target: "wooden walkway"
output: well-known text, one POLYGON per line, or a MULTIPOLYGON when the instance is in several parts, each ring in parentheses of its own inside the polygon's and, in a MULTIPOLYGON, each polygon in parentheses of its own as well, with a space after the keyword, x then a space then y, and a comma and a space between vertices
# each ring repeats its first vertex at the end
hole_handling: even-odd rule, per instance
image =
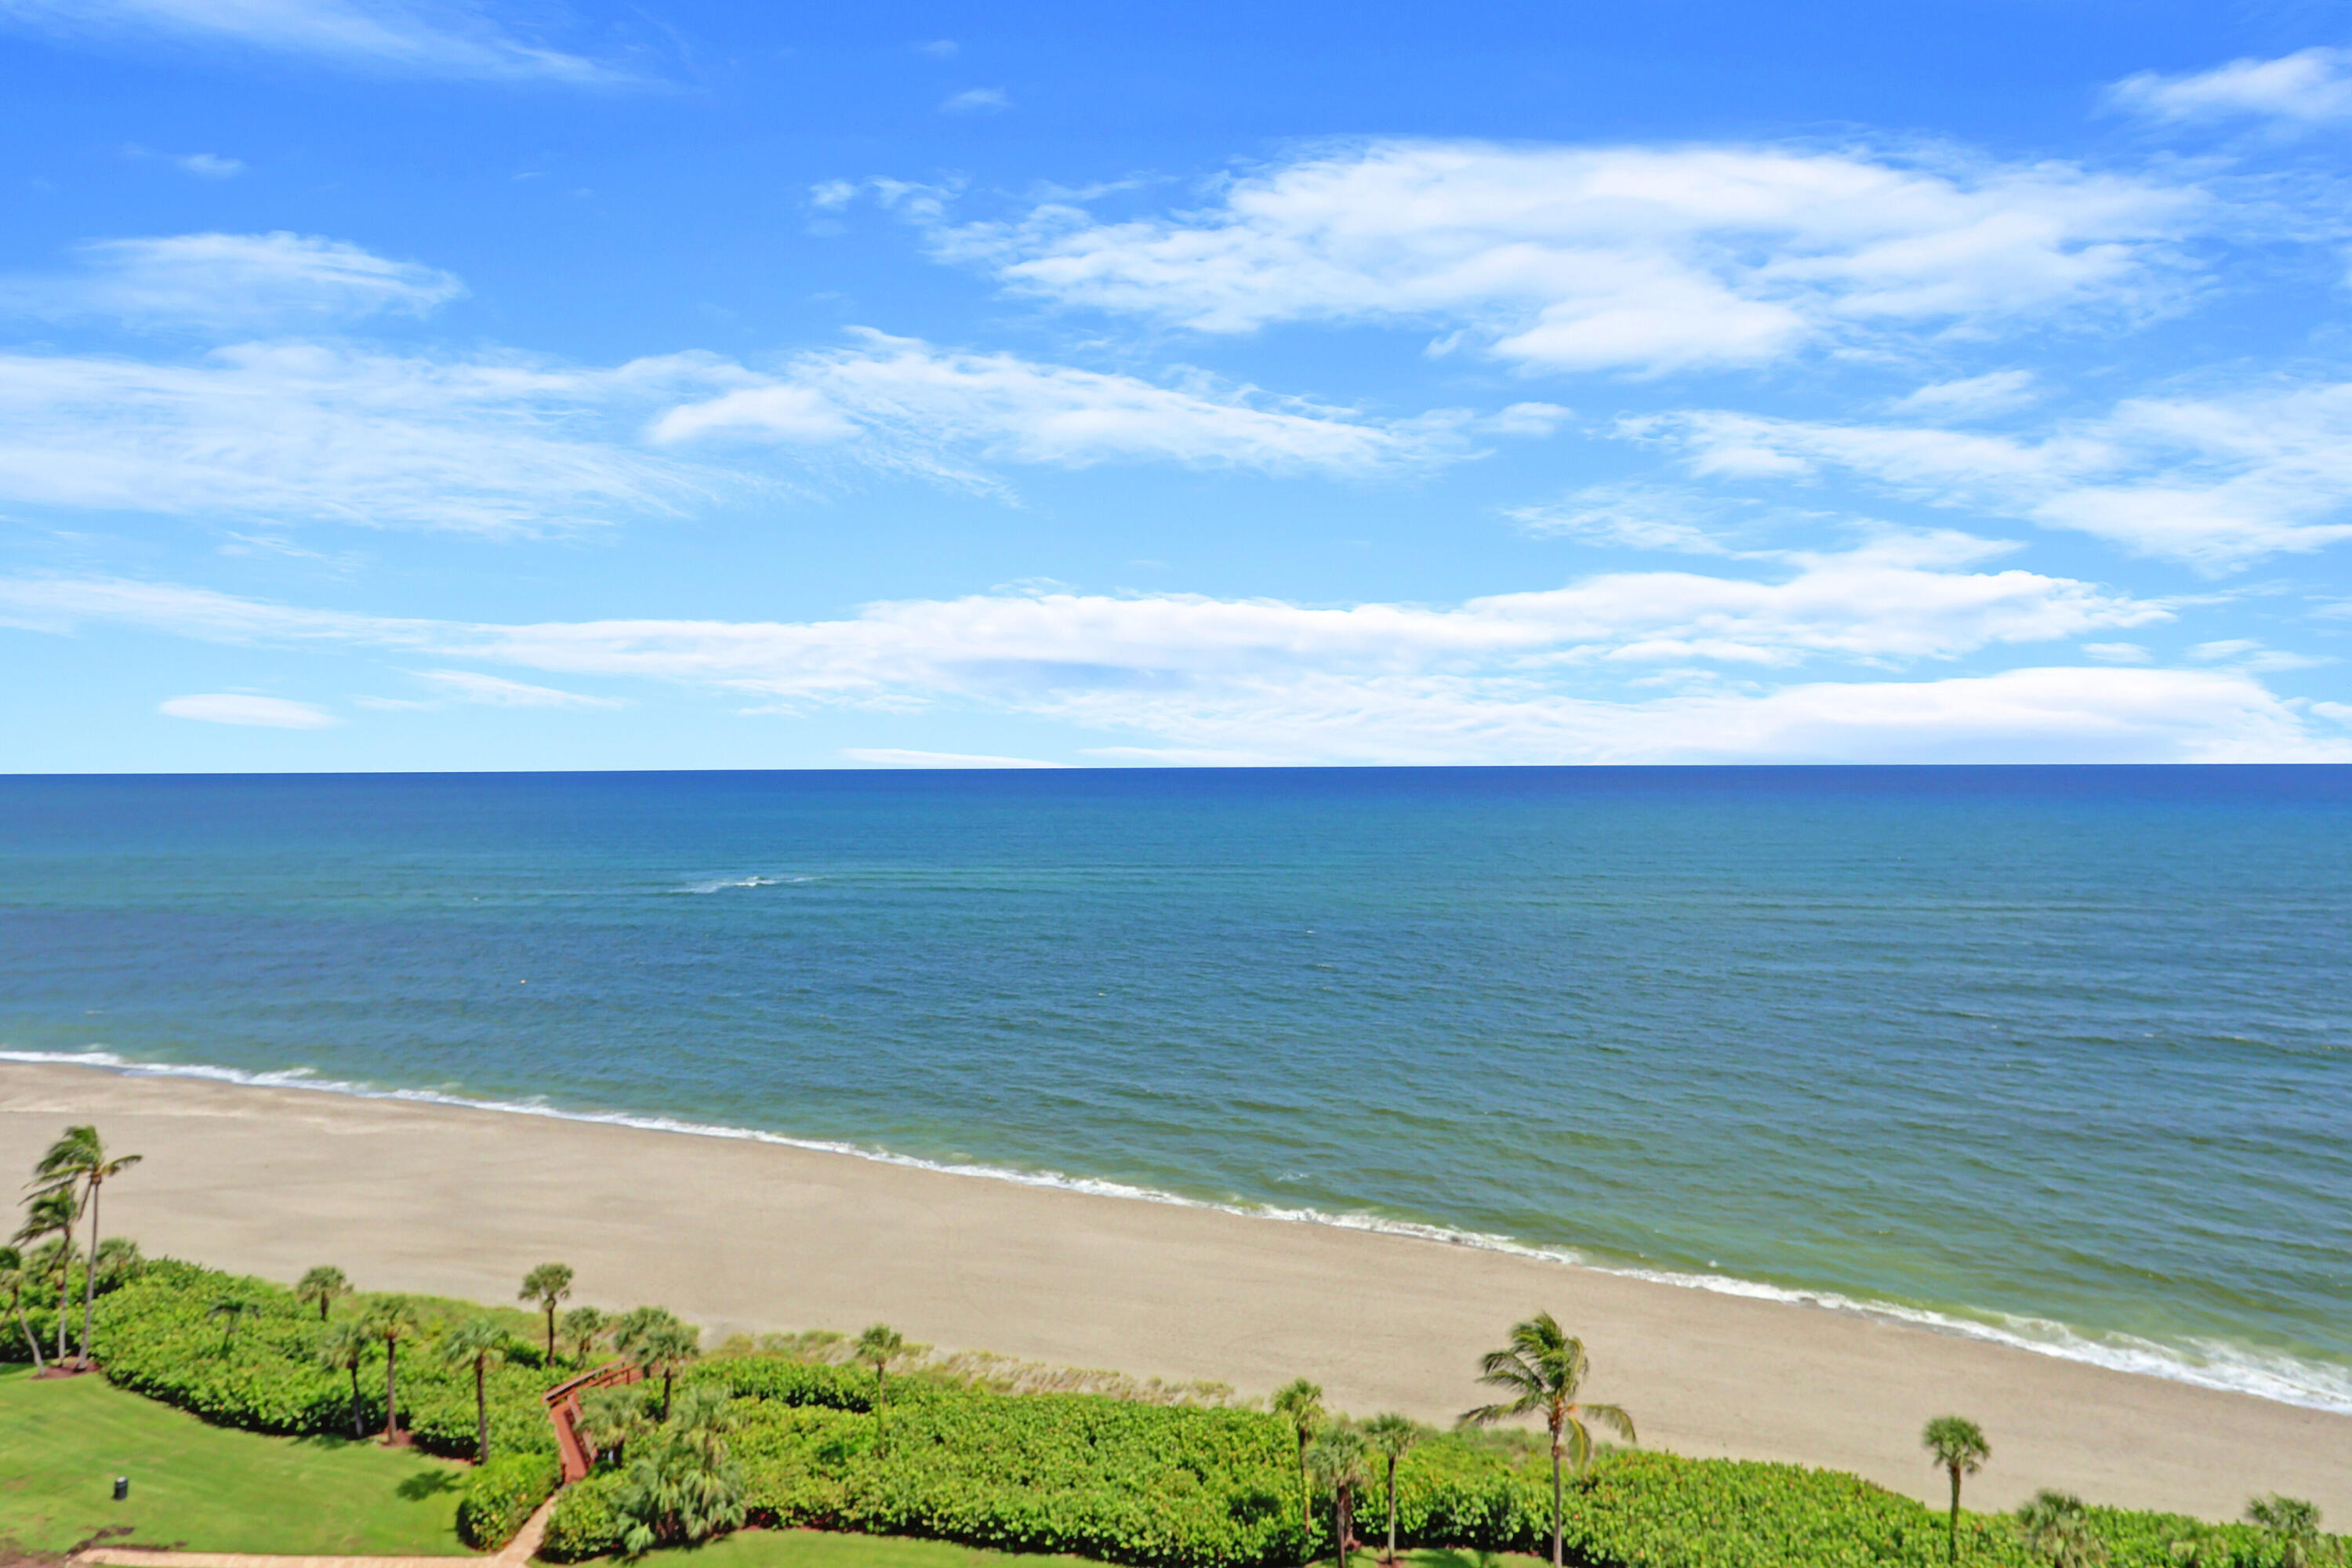
POLYGON ((552 1497, 534 1512, 511 1542, 494 1556, 310 1556, 184 1552, 122 1545, 94 1546, 72 1556, 71 1563, 118 1568, 450 1568, 459 1563, 493 1565, 497 1568, 522 1568, 538 1550, 555 1500, 552 1497))

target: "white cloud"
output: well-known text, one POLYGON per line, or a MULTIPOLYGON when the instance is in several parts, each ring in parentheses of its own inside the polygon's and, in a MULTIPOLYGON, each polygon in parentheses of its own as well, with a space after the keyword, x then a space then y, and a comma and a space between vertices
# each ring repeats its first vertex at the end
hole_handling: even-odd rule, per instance
POLYGON ((910 46, 914 52, 928 58, 943 59, 953 58, 959 52, 960 45, 953 39, 937 39, 919 42, 910 46))
POLYGON ((1920 426, 1826 424, 1713 410, 1621 420, 1621 434, 1679 446, 1696 472, 1733 479, 1800 479, 1827 467, 1859 473, 1915 499, 2007 515, 2097 535, 2135 552, 2222 572, 2273 553, 2309 552, 2352 536, 2352 382, 2259 386, 2234 394, 2127 399, 2102 416, 2063 423, 2042 440, 1920 426))
POLYGON ((511 534, 591 524, 622 515, 673 513, 744 479, 689 466, 637 447, 634 429, 651 410, 742 375, 724 362, 691 354, 591 371, 514 356, 442 359, 399 356, 328 343, 251 343, 222 349, 188 363, 150 363, 108 357, 0 353, 0 499, 26 503, 184 514, 235 513, 238 522, 317 521, 511 534))
POLYGON ((389 73, 486 79, 538 79, 582 84, 625 82, 626 75, 587 58, 529 42, 500 28, 476 8, 450 0, 0 0, 0 16, 58 33, 80 37, 152 36, 241 46, 328 61, 346 68, 389 73))
POLYGON ((2110 101, 2120 108, 2167 121, 2249 116, 2305 126, 2352 118, 2352 50, 2318 46, 2273 59, 2241 58, 2207 71, 2172 76, 2143 71, 2116 83, 2109 90, 2110 101))
POLYGON ((2083 643, 2081 650, 2086 657, 2109 664, 2144 665, 2153 662, 2153 657, 2144 646, 2129 642, 2083 643))
POLYGON ((1006 92, 1000 89, 973 89, 959 92, 945 100, 940 106, 941 111, 949 113, 997 113, 1011 107, 1011 101, 1006 92))
POLYGON ((314 730, 335 727, 343 721, 311 704, 270 697, 231 693, 190 694, 167 700, 158 704, 158 711, 168 716, 217 724, 299 730, 314 730))
POLYGON ((1135 377, 1031 362, 1014 356, 944 351, 922 342, 861 330, 853 347, 801 353, 776 376, 759 378, 711 399, 671 408, 651 426, 655 439, 671 444, 722 435, 824 447, 862 438, 870 460, 950 475, 964 473, 950 452, 967 448, 990 460, 1072 467, 1117 460, 1157 460, 1279 471, 1366 472, 1468 455, 1464 432, 1497 427, 1505 433, 1541 433, 1550 428, 1550 405, 1520 404, 1485 422, 1451 411, 1402 421, 1370 421, 1343 410, 1194 378, 1192 386, 1164 386, 1135 377))
POLYGON ((254 235, 212 233, 91 242, 76 249, 82 269, 77 276, 0 278, 0 310, 52 317, 103 316, 139 325, 173 325, 215 330, 315 325, 387 312, 421 317, 466 291, 458 279, 446 271, 381 258, 355 246, 321 237, 278 232, 254 235))
POLYGON ((2015 410, 2035 401, 2034 376, 2031 371, 2015 369, 1925 385, 1895 402, 1891 410, 1900 415, 1958 418, 1980 417, 2015 410))
POLYGON ((524 683, 478 672, 456 669, 435 669, 412 672, 420 679, 442 692, 448 700, 475 704, 506 707, 535 707, 584 709, 610 709, 625 705, 617 700, 593 697, 543 686, 524 683))
POLYGON ((847 759, 878 767, 946 769, 1038 769, 1059 768, 1067 764, 1026 758, 995 755, 944 752, 898 748, 845 748, 841 754, 847 759))
POLYGON ((1672 761, 1719 757, 1974 757, 2185 758, 2308 751, 2298 720, 2242 669, 2180 671, 2061 669, 1914 681, 1886 672, 2000 647, 2164 622, 2169 611, 2077 581, 1982 565, 2005 547, 1960 535, 1890 535, 1839 554, 1790 556, 1764 579, 1671 572, 1604 574, 1551 590, 1477 598, 1452 607, 1374 603, 1338 608, 1175 594, 1110 596, 1058 590, 876 604, 840 620, 787 623, 647 620, 502 626, 394 619, 293 608, 167 584, 58 578, 0 579, 0 619, 49 630, 114 621, 219 641, 373 647, 550 674, 648 680, 728 693, 766 709, 971 710, 1068 721, 1170 760, 1341 762, 1672 761), (1826 662, 1870 678, 1776 680, 1826 662))
POLYGON ((1717 497, 1684 488, 1634 481, 1586 486, 1550 504, 1506 510, 1506 513, 1529 533, 1570 537, 1596 544, 1697 554, 1727 555, 1734 552, 1717 526, 1733 508, 1717 497))
POLYGON ((244 172, 245 165, 241 160, 207 153, 197 153, 172 157, 171 162, 184 171, 202 178, 219 180, 232 178, 244 172))
POLYGON ((1318 150, 1223 182, 1208 208, 1162 218, 1103 223, 1070 204, 1045 204, 1019 221, 934 230, 941 255, 987 266, 1014 289, 1064 302, 1234 333, 1288 320, 1415 323, 1460 330, 1495 356, 1532 370, 1646 372, 1767 363, 1818 342, 1866 338, 1881 325, 1991 327, 2014 317, 2090 304, 2132 313, 2166 298, 2168 244, 2189 228, 2200 200, 2193 192, 2049 163, 1975 166, 1758 147, 1535 147, 1387 141, 1318 150))

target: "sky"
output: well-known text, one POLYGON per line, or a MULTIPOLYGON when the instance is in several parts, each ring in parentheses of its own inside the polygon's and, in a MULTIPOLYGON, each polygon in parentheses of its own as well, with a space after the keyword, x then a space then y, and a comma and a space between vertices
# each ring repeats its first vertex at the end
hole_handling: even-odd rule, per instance
POLYGON ((892 4, 828 8, 688 0, 0 0, 0 771, 110 773, 903 766, 2352 761, 2352 5, 2132 0, 1580 4, 892 4))

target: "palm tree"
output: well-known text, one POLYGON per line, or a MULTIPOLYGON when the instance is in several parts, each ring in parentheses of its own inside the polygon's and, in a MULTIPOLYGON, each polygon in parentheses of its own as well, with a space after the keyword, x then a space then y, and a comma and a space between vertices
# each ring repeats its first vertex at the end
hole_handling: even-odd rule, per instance
POLYGON ((1990 1457, 1990 1447, 1976 1423, 1957 1415, 1944 1415, 1927 1421, 1921 1439, 1934 1464, 1947 1470, 1951 1484, 1948 1535, 1949 1563, 1958 1563, 1957 1542, 1963 1475, 1974 1475, 1990 1457))
POLYGON ((351 1383, 350 1409, 355 1440, 363 1439, 359 1374, 361 1365, 373 1348, 375 1338, 367 1324, 350 1317, 329 1328, 315 1349, 319 1363, 331 1369, 347 1371, 351 1383))
POLYGON ((2106 1548, 2091 1531, 2085 1507, 2077 1496, 2045 1489, 2017 1510, 2016 1517, 2026 1549, 2053 1568, 2095 1568, 2106 1560, 2106 1548))
POLYGON ((24 1255, 16 1246, 0 1247, 0 1289, 7 1292, 12 1313, 17 1321, 31 1355, 37 1376, 47 1370, 39 1345, 24 1309, 23 1300, 26 1288, 35 1276, 24 1255))
POLYGON ((885 1324, 876 1323, 863 1331, 855 1343, 853 1352, 854 1359, 873 1365, 877 1375, 877 1392, 875 1407, 877 1422, 877 1451, 881 1452, 887 1443, 887 1373, 890 1364, 907 1353, 907 1343, 899 1332, 885 1324))
POLYGON ((546 1321, 546 1360, 551 1366, 554 1362, 556 1344, 556 1309, 561 1302, 570 1297, 574 1272, 568 1265, 551 1262, 534 1267, 523 1279, 518 1300, 536 1301, 544 1313, 546 1321))
POLYGON ((1272 1413, 1290 1426, 1297 1438, 1303 1526, 1310 1534, 1313 1527, 1306 1455, 1308 1443, 1326 1419, 1321 1386, 1301 1376, 1276 1392, 1271 1401, 1272 1413))
POLYGON ((2248 1521, 2263 1530, 2278 1546, 2278 1568, 2310 1568, 2319 1552, 2321 1541, 2319 1508, 2306 1500, 2272 1494, 2266 1498, 2251 1500, 2245 1511, 2248 1521))
POLYGON ((140 1163, 142 1155, 109 1156, 96 1128, 90 1125, 69 1126, 36 1165, 36 1179, 69 1191, 79 1184, 84 1194, 82 1204, 90 1218, 89 1265, 85 1272, 85 1303, 79 1362, 85 1368, 89 1365, 97 1272, 100 1190, 105 1181, 140 1163))
POLYGON ((575 1430, 591 1455, 598 1458, 620 1453, 645 1427, 645 1402, 641 1389, 626 1385, 588 1389, 582 1394, 575 1430))
POLYGON ((101 1290, 110 1290, 144 1272, 145 1263, 136 1241, 127 1237, 110 1237, 103 1239, 98 1249, 95 1270, 101 1290))
POLYGON ((709 1383, 688 1389, 679 1403, 677 1420, 663 1428, 646 1453, 633 1459, 613 1505, 628 1523, 624 1534, 624 1549, 632 1557, 639 1556, 661 1541, 698 1542, 742 1523, 744 1487, 740 1468, 731 1461, 726 1438, 736 1424, 730 1390, 709 1383))
POLYGON ((321 1323, 327 1320, 332 1304, 337 1299, 352 1294, 352 1289, 342 1270, 338 1268, 321 1265, 307 1270, 294 1288, 294 1295, 298 1300, 306 1304, 316 1304, 321 1323))
POLYGON ((244 1320, 257 1312, 257 1303, 242 1296, 226 1296, 216 1300, 205 1313, 208 1318, 224 1321, 224 1338, 221 1349, 222 1355, 227 1354, 236 1330, 244 1320))
POLYGON ((1562 1462, 1564 1456, 1579 1469, 1590 1460, 1593 1443, 1587 1420, 1612 1428, 1630 1442, 1637 1440, 1632 1417, 1619 1405, 1579 1402, 1576 1396, 1590 1367, 1580 1339, 1566 1335, 1548 1310, 1513 1327, 1508 1347, 1487 1353, 1481 1361, 1479 1382, 1508 1391, 1512 1396, 1505 1402, 1475 1408, 1462 1416, 1464 1425, 1486 1425, 1508 1418, 1540 1413, 1549 1429, 1552 1468, 1552 1568, 1561 1568, 1563 1531, 1562 1462))
POLYGON ((453 1370, 471 1369, 476 1387, 478 1414, 477 1465, 486 1465, 489 1458, 489 1423, 487 1401, 487 1373, 489 1368, 505 1361, 510 1342, 505 1331, 488 1315, 476 1315, 457 1325, 441 1341, 438 1351, 444 1365, 453 1370))
POLYGON ((610 1326, 604 1313, 593 1306, 579 1306, 572 1309, 563 1314, 560 1324, 562 1340, 572 1346, 575 1363, 583 1363, 589 1353, 603 1338, 610 1326))
POLYGON ((1396 1469, 1401 1458, 1420 1441, 1423 1434, 1421 1426, 1401 1413, 1390 1413, 1376 1416, 1361 1428, 1372 1449, 1384 1459, 1386 1471, 1387 1542, 1383 1562, 1393 1565, 1397 1558, 1397 1514, 1396 1469))
POLYGON ((616 1348, 649 1377, 658 1373, 663 1383, 662 1421, 668 1421, 675 1374, 678 1368, 699 1353, 700 1332, 661 1308, 638 1308, 625 1318, 615 1334, 616 1348))
POLYGON ((1322 1484, 1330 1488, 1334 1494, 1335 1551, 1339 1568, 1348 1568, 1348 1555, 1353 1542, 1353 1505, 1355 1490, 1369 1480, 1371 1451, 1362 1434, 1343 1423, 1328 1425, 1309 1446, 1305 1458, 1309 1470, 1322 1484))
POLYGON ((44 1279, 53 1268, 57 1278, 58 1301, 54 1361, 62 1363, 65 1358, 70 1268, 70 1233, 79 1217, 79 1205, 71 1187, 52 1187, 37 1192, 26 1204, 26 1218, 12 1239, 21 1247, 54 1237, 54 1244, 37 1257, 44 1279))
POLYGON ((415 1305, 404 1295, 380 1296, 367 1304, 360 1321, 371 1339, 383 1344, 386 1359, 386 1412, 383 1440, 385 1446, 395 1446, 399 1438, 396 1399, 397 1353, 399 1343, 422 1332, 415 1305))

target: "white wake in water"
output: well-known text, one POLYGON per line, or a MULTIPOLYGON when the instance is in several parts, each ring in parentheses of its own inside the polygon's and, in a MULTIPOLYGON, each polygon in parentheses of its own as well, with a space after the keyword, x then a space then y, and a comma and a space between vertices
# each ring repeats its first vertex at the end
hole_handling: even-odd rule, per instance
MULTIPOLYGON (((0 1049, 0 1062, 80 1066, 128 1075, 197 1079, 249 1086, 291 1089, 775 1144, 912 1168, 1286 1222, 1318 1224, 1496 1251, 1679 1287, 1836 1310, 1991 1342, 2042 1354, 2321 1410, 2352 1414, 2352 1371, 2221 1342, 2200 1342, 2180 1348, 2129 1336, 2092 1334, 2055 1321, 1993 1313, 1976 1318, 1821 1290, 1797 1289, 1730 1277, 1612 1267, 1561 1247, 1533 1246, 1510 1237, 1366 1215, 1206 1201, 1152 1188, 1062 1173, 930 1161, 836 1142, 797 1138, 759 1130, 631 1113, 567 1110, 538 1100, 494 1100, 431 1089, 394 1089, 321 1078, 306 1068, 257 1072, 211 1065, 138 1062, 101 1050, 54 1052, 0 1049)), ((751 878, 677 889, 689 892, 770 885, 776 879, 751 878)))

